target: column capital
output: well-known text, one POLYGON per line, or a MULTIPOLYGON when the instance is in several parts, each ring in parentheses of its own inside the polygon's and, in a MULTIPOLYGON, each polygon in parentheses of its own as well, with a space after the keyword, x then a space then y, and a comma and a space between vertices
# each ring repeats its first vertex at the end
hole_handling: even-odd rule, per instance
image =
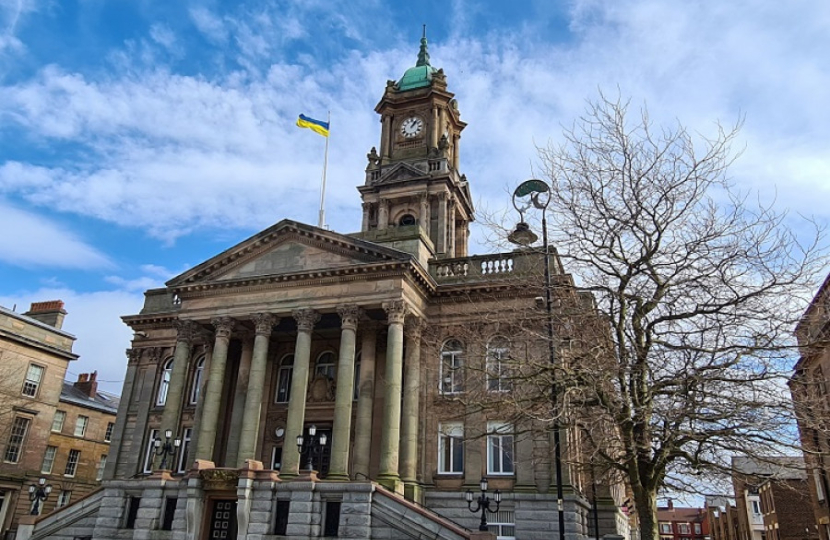
POLYGON ((177 332, 177 341, 183 341, 192 344, 197 336, 200 332, 200 326, 194 321, 176 319, 173 324, 177 332))
POLYGON ((341 319, 341 328, 346 329, 356 330, 359 321, 361 317, 362 311, 357 305, 351 304, 347 305, 341 305, 337 307, 337 311, 341 319))
POLYGON ((402 324, 404 321, 405 316, 408 310, 406 303, 402 300, 395 300, 393 301, 383 302, 382 307, 387 314, 389 324, 397 323, 402 324))
POLYGON ((420 339, 422 332, 426 326, 424 320, 417 316, 409 314, 405 318, 405 327, 407 331, 407 335, 411 338, 416 339, 420 339))
POLYGON ((270 337, 273 327, 279 324, 279 318, 269 313, 257 313, 250 316, 255 325, 255 335, 260 336, 270 337))
POLYGON ((211 322, 214 325, 216 338, 230 338, 232 332, 235 324, 235 320, 229 317, 218 317, 212 319, 211 322))
POLYGON ((308 308, 293 310, 292 315, 296 321, 298 326, 298 330, 302 332, 308 332, 312 331, 314 326, 320 319, 320 315, 316 310, 308 308))
POLYGON ((128 348, 125 350, 128 360, 128 364, 137 364, 141 357, 142 353, 142 349, 132 348, 128 348))

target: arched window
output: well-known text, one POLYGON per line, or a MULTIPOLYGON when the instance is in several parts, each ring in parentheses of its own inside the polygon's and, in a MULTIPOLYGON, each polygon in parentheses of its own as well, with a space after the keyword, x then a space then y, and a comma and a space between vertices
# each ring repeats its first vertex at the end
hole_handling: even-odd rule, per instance
POLYGON ((279 370, 275 400, 278 403, 285 403, 289 402, 293 371, 294 355, 290 354, 283 357, 281 361, 279 370))
POLYGON ((399 226, 408 226, 415 225, 417 222, 416 217, 411 214, 405 214, 400 217, 398 222, 399 226))
POLYGON ((501 392, 508 391, 512 388, 509 366, 510 346, 509 342, 504 336, 495 336, 489 342, 487 346, 486 366, 487 382, 487 386, 488 390, 501 392))
POLYGON ((197 363, 194 372, 190 395, 190 404, 197 404, 200 393, 200 388, 202 383, 205 363, 205 357, 201 357, 197 363))
POLYGON ((455 339, 451 339, 446 342, 442 348, 440 363, 440 372, 439 391, 443 394, 453 394, 463 392, 463 358, 464 352, 462 343, 455 339))
POLYGON ((328 351, 321 354, 317 359, 315 367, 315 376, 323 376, 333 381, 335 377, 336 363, 335 353, 328 351))
POLYGON ((156 404, 161 406, 166 404, 172 374, 173 364, 173 358, 169 358, 163 365, 160 382, 158 390, 157 400, 156 404))

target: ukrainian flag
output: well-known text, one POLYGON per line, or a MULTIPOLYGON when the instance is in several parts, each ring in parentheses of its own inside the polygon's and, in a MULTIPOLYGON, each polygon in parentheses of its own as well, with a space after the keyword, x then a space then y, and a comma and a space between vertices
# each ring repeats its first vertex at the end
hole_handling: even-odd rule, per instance
POLYGON ((329 123, 313 119, 302 114, 300 114, 296 124, 298 127, 310 129, 319 134, 325 137, 329 137, 329 123))

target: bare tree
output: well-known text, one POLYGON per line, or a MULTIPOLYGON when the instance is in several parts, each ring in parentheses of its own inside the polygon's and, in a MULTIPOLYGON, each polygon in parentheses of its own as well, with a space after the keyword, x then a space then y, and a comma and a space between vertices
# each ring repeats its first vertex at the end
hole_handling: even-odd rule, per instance
MULTIPOLYGON (((788 226, 788 216, 737 192, 726 174, 736 155, 732 150, 740 125, 728 129, 718 125, 714 138, 694 136, 681 126, 654 128, 645 110, 632 121, 627 102, 600 97, 565 134, 563 143, 540 150, 541 159, 550 189, 548 232, 565 268, 575 276, 576 285, 593 295, 601 322, 591 341, 584 338, 568 361, 560 361, 554 372, 560 401, 550 414, 590 408, 595 414, 579 415, 580 428, 590 440, 592 460, 619 471, 627 481, 636 504, 642 540, 657 539, 656 502, 660 490, 688 488, 699 474, 728 470, 731 455, 761 456, 780 452, 785 444, 797 445, 785 383, 794 362, 793 329, 816 287, 826 259, 821 247, 823 228, 805 220, 810 232, 798 234, 788 226)), ((537 399, 549 404, 549 395, 540 390, 537 399)), ((562 422, 576 421, 562 413, 562 422)))

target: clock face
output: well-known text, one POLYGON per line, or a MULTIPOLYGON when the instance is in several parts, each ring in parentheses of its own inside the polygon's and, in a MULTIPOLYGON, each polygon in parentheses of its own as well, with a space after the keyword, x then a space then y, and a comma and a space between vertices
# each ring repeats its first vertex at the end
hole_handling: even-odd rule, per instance
POLYGON ((404 137, 408 138, 412 138, 418 136, 422 132, 423 126, 423 122, 420 118, 416 117, 411 117, 403 121, 401 125, 401 133, 404 137))

